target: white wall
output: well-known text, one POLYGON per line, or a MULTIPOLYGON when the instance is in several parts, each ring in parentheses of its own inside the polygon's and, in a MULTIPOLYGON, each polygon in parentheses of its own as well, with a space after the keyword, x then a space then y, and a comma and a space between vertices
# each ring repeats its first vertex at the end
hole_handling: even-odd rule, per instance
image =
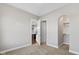
POLYGON ((14 48, 18 47, 31 45, 32 41, 31 43, 31 20, 32 18, 36 18, 36 16, 34 16, 28 13, 21 10, 5 4, 0 4, 0 51, 2 51, 14 48))
MULTIPOLYGON (((72 19, 70 23, 70 32, 71 30, 70 37, 70 52, 77 54, 79 54, 79 46, 78 48, 79 42, 79 25, 78 27, 79 23, 79 14, 78 16, 79 12, 78 14, 73 16, 76 16, 71 18, 72 19)), ((78 4, 78 6, 79 6, 79 5, 78 4)), ((79 8, 78 9, 79 11, 79 8)))
POLYGON ((49 46, 53 46, 54 47, 58 46, 58 18, 63 15, 67 15, 69 17, 70 21, 70 32, 69 30, 70 34, 70 45, 69 49, 71 52, 75 52, 76 54, 76 51, 78 55, 79 53, 79 46, 78 48, 79 42, 79 25, 78 27, 79 23, 79 4, 69 4, 69 5, 64 7, 60 9, 50 13, 50 14, 42 16, 44 17, 42 18, 47 18, 47 37, 48 41, 47 42, 49 46))

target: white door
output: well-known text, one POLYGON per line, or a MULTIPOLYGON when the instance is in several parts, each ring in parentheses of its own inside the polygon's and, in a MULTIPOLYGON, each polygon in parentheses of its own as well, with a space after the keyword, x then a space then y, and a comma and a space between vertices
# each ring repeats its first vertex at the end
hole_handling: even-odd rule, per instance
POLYGON ((39 45, 40 45, 40 24, 41 20, 38 20, 37 23, 37 31, 36 40, 39 45))

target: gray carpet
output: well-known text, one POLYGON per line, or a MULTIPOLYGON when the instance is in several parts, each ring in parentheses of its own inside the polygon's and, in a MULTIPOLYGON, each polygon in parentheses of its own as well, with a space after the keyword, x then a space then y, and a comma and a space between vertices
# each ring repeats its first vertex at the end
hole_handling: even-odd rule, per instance
POLYGON ((44 45, 39 46, 38 44, 33 44, 35 45, 31 46, 19 49, 9 52, 5 53, 5 55, 74 55, 71 53, 69 53, 69 49, 68 45, 63 45, 63 46, 59 48, 55 48, 44 45))

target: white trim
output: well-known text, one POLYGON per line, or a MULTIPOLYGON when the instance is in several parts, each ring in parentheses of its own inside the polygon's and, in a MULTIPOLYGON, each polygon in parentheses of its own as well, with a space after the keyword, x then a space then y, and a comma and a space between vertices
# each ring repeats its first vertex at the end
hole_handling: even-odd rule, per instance
POLYGON ((48 46, 52 46, 50 47, 58 48, 58 46, 49 44, 46 45, 48 46))
POLYGON ((69 43, 67 42, 63 42, 63 44, 65 44, 69 45, 69 43))
POLYGON ((74 54, 79 55, 79 53, 75 51, 71 50, 69 50, 69 52, 74 54))
POLYGON ((29 46, 30 46, 30 44, 26 44, 28 45, 25 45, 13 48, 1 51, 0 50, 0 54, 5 54, 7 52, 11 51, 22 48, 29 46))

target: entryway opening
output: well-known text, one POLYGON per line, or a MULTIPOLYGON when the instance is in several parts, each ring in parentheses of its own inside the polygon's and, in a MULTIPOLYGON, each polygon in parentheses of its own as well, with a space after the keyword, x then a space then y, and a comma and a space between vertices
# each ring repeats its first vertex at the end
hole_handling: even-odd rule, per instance
POLYGON ((67 49, 69 49, 69 35, 70 37, 69 30, 69 26, 70 22, 69 21, 69 17, 66 15, 61 15, 63 16, 59 17, 58 22, 58 45, 59 47, 63 46, 67 49))
POLYGON ((37 21, 32 21, 32 46, 33 44, 36 45, 34 44, 39 45, 46 45, 47 37, 47 24, 46 20, 35 20, 37 21))
POLYGON ((36 37, 37 33, 36 35, 37 31, 37 24, 34 20, 32 23, 32 44, 36 44, 37 43, 36 41, 36 37))
POLYGON ((41 23, 41 44, 44 45, 42 44, 46 45, 47 37, 47 24, 46 20, 42 20, 41 23))

